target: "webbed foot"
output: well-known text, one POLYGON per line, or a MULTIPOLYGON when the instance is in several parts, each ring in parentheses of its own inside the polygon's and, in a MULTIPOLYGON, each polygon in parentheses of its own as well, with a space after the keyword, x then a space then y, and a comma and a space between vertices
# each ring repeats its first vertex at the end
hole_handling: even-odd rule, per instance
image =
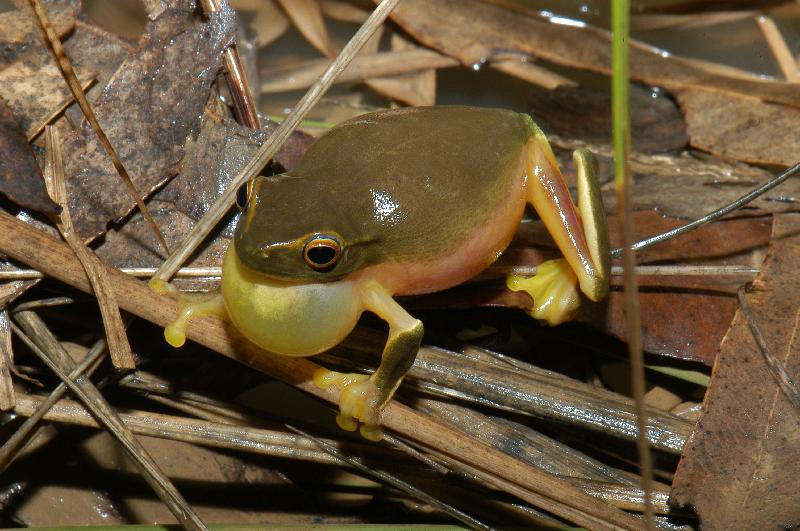
POLYGON ((176 319, 165 328, 164 335, 167 342, 174 347, 181 347, 185 343, 187 329, 193 318, 208 315, 216 315, 227 320, 227 315, 221 293, 193 294, 182 292, 164 280, 158 279, 150 279, 149 286, 152 290, 160 295, 167 296, 176 300, 179 304, 179 310, 176 319))
POLYGON ((323 389, 334 387, 340 389, 339 408, 340 412, 335 419, 339 427, 347 431, 355 431, 358 427, 363 438, 373 441, 379 441, 384 437, 379 420, 380 411, 386 395, 375 384, 370 376, 364 374, 342 373, 322 368, 315 372, 313 380, 316 386, 323 389))
POLYGON ((524 291, 532 297, 535 305, 529 314, 534 318, 546 321, 549 325, 554 326, 570 320, 574 315, 580 304, 576 275, 565 259, 556 259, 546 261, 540 264, 536 274, 532 277, 525 277, 518 275, 509 275, 506 280, 507 287, 513 291, 524 291))

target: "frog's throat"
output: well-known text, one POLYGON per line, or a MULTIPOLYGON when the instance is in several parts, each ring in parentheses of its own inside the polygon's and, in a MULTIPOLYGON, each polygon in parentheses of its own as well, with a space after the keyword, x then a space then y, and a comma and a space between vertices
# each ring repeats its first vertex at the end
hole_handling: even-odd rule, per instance
POLYGON ((310 356, 326 350, 341 342, 354 327, 362 311, 362 307, 357 285, 353 281, 343 280, 334 282, 304 284, 283 282, 270 279, 248 269, 240 262, 233 246, 229 246, 224 259, 221 289, 226 308, 233 324, 245 337, 265 350, 288 356, 310 356))

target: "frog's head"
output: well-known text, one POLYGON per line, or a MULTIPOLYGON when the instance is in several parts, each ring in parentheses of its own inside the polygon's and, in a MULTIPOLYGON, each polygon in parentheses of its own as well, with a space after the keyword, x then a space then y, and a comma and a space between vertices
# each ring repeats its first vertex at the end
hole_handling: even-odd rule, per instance
POLYGON ((341 279, 364 265, 366 260, 364 249, 369 247, 369 242, 362 236, 357 223, 353 224, 350 211, 331 198, 331 190, 305 179, 287 174, 269 177, 259 177, 241 188, 236 198, 241 214, 235 233, 233 245, 242 264, 252 270, 272 278, 300 282, 329 282, 341 279))

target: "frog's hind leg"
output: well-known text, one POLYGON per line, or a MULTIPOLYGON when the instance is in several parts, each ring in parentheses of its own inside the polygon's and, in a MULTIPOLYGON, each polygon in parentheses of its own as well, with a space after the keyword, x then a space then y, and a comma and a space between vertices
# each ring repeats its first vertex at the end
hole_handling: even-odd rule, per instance
POLYGON ((208 315, 215 315, 228 321, 228 315, 220 292, 209 294, 194 294, 182 292, 167 282, 160 279, 152 279, 149 283, 150 288, 158 294, 168 296, 178 301, 179 309, 176 319, 165 328, 164 335, 167 342, 174 347, 181 347, 185 342, 187 329, 193 318, 208 315))
POLYGON ((380 412, 389 401, 416 357, 423 334, 422 322, 412 317, 376 282, 362 288, 362 300, 365 309, 374 313, 389 323, 389 336, 382 355, 380 365, 372 375, 339 373, 325 369, 318 370, 314 376, 314 381, 317 386, 323 388, 334 386, 341 388, 339 403, 340 413, 337 417, 337 422, 342 429, 353 431, 360 425, 360 432, 366 439, 378 441, 383 437, 380 425, 380 412))
POLYGON ((514 291, 524 290, 533 297, 535 306, 532 315, 553 325, 569 320, 578 308, 580 301, 575 284, 592 300, 600 300, 607 294, 610 259, 606 218, 596 177, 596 161, 588 150, 576 150, 573 155, 577 171, 578 191, 578 208, 574 205, 551 148, 543 133, 537 130, 526 146, 528 171, 527 200, 532 204, 565 258, 542 263, 536 275, 530 278, 512 275, 507 279, 507 286, 514 291))

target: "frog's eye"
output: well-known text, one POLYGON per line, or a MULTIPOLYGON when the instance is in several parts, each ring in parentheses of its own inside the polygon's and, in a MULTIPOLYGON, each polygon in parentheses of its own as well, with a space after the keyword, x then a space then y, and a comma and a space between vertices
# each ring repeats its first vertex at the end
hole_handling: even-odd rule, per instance
POLYGON ((240 211, 244 211, 246 208, 252 193, 253 186, 252 182, 254 181, 250 180, 240 186, 237 190, 236 197, 236 203, 240 211))
POLYGON ((325 271, 329 270, 335 265, 339 258, 341 253, 341 246, 337 239, 330 236, 322 235, 316 235, 306 242, 303 248, 303 258, 307 265, 313 269, 319 271, 325 271))

